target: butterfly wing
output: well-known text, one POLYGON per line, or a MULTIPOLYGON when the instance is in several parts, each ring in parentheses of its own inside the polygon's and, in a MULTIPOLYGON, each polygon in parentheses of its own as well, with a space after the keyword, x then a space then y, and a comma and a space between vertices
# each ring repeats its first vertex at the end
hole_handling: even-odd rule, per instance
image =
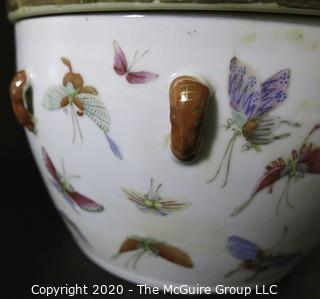
POLYGON ((300 152, 300 156, 297 165, 298 170, 301 170, 300 169, 304 172, 315 174, 320 174, 320 148, 316 147, 312 144, 306 144, 301 148, 300 152))
POLYGON ((125 55, 123 51, 119 45, 116 41, 113 41, 114 57, 114 61, 113 68, 116 73, 121 76, 126 74, 127 72, 128 64, 125 55))
POLYGON ((65 199, 76 212, 77 212, 74 201, 72 199, 69 195, 69 194, 65 192, 61 186, 61 175, 56 169, 52 161, 44 147, 42 149, 42 156, 46 167, 48 171, 51 175, 53 179, 54 180, 51 180, 52 185, 62 194, 65 199))
POLYGON ((52 185, 56 188, 58 192, 60 192, 63 197, 73 210, 78 214, 80 214, 76 207, 76 203, 75 202, 69 195, 61 186, 57 181, 52 180, 52 185))
POLYGON ((65 191, 61 189, 60 183, 59 185, 61 175, 59 174, 45 149, 46 148, 42 148, 42 155, 47 169, 51 175, 54 179, 53 183, 57 188, 58 190, 64 194, 67 201, 71 203, 72 206, 74 206, 74 203, 78 205, 81 208, 87 211, 92 212, 99 212, 103 210, 103 206, 88 198, 75 191, 71 185, 69 185, 68 190, 65 191))
POLYGON ((89 117, 106 135, 109 131, 110 123, 110 116, 104 104, 96 94, 84 93, 80 93, 79 96, 78 96, 83 105, 85 115, 89 117))
POLYGON ((230 103, 232 107, 235 111, 240 112, 248 119, 252 118, 256 113, 259 104, 260 98, 260 82, 257 77, 253 70, 252 70, 235 57, 231 59, 230 65, 230 69, 228 87, 228 93, 230 97, 230 103))
POLYGON ((151 72, 141 71, 137 71, 139 72, 129 72, 126 76, 126 80, 131 84, 140 84, 147 83, 159 77, 159 75, 151 72))
POLYGON ((42 147, 42 157, 46 167, 48 171, 56 182, 59 183, 60 181, 59 177, 60 175, 56 169, 52 161, 44 147, 42 147))
POLYGON ((122 243, 118 252, 119 254, 131 251, 134 251, 140 248, 140 247, 142 240, 134 238, 128 238, 122 243))
POLYGON ((163 243, 158 242, 154 242, 153 244, 152 242, 152 248, 155 252, 158 255, 164 259, 171 262, 184 267, 189 268, 193 268, 193 262, 189 254, 188 254, 184 251, 176 247, 163 243))
POLYGON ((188 203, 182 202, 178 202, 174 200, 169 200, 165 199, 167 200, 161 200, 160 199, 159 204, 161 204, 163 210, 167 212, 175 212, 183 210, 189 207, 191 205, 188 203))
POLYGON ((228 249, 232 256, 243 261, 249 261, 256 260, 261 249, 255 244, 252 242, 238 236, 230 236, 228 239, 227 245, 227 249, 228 249))
POLYGON ((112 138, 108 135, 106 135, 107 140, 110 148, 113 153, 118 159, 122 160, 123 158, 122 154, 119 147, 112 138))
POLYGON ((257 111, 256 116, 259 116, 269 112, 277 107, 285 101, 287 97, 290 80, 290 69, 285 69, 280 71, 262 83, 261 88, 261 97, 257 111))
POLYGON ((106 137, 108 143, 114 155, 120 159, 122 159, 122 155, 118 146, 111 138, 108 134, 110 127, 110 116, 103 102, 102 102, 97 94, 87 93, 80 93, 78 97, 83 105, 85 115, 91 119, 104 133, 106 137))
POLYGON ((63 99, 69 96, 69 92, 67 87, 61 85, 49 88, 44 97, 42 104, 44 108, 50 111, 55 110, 62 108, 61 103, 63 99))
POLYGON ((246 116, 242 113, 234 110, 232 110, 232 118, 235 122, 239 128, 241 128, 246 124, 247 120, 246 116))
POLYGON ((141 206, 145 207, 145 199, 144 195, 131 189, 127 188, 122 188, 122 189, 127 195, 129 200, 130 200, 136 204, 141 206))
POLYGON ((319 130, 320 128, 320 124, 316 124, 309 133, 305 139, 300 149, 299 154, 297 166, 298 171, 300 171, 303 173, 320 173, 320 150, 319 146, 315 146, 314 144, 309 142, 309 140, 313 134, 319 130))
POLYGON ((256 195, 257 193, 266 188, 271 186, 290 172, 290 170, 284 160, 280 158, 280 159, 271 162, 266 168, 266 170, 264 174, 261 178, 253 192, 252 196, 256 195))
POLYGON ((67 193, 75 204, 76 204, 82 209, 88 212, 100 212, 104 210, 104 207, 93 200, 75 191, 74 191, 72 187, 70 187, 70 190, 66 191, 67 193))

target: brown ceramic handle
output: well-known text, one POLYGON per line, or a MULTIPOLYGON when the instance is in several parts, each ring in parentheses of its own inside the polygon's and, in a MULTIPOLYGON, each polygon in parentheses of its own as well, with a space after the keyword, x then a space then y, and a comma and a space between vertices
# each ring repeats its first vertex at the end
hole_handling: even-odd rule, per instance
POLYGON ((34 128, 35 126, 32 117, 28 111, 25 106, 24 99, 24 95, 27 85, 27 75, 26 71, 22 70, 17 73, 13 78, 10 85, 10 94, 12 105, 13 110, 16 117, 19 123, 30 131, 34 132, 34 128))
POLYGON ((197 78, 189 76, 180 76, 173 80, 170 86, 169 96, 170 98, 170 110, 171 132, 171 149, 174 156, 179 160, 185 162, 189 162, 195 159, 198 151, 201 139, 201 131, 208 105, 209 99, 209 88, 199 80, 197 78))

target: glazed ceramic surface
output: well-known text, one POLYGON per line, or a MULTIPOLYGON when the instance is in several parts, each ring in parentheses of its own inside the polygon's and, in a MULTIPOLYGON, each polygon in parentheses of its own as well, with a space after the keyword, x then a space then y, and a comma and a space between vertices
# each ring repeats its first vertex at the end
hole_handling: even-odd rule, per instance
POLYGON ((162 287, 164 283, 214 286, 219 284, 234 285, 271 283, 284 276, 317 241, 320 233, 317 223, 320 211, 320 129, 320 21, 314 19, 215 15, 191 15, 123 14, 54 16, 23 20, 16 24, 17 68, 25 71, 26 79, 21 72, 12 94, 18 116, 22 103, 29 103, 27 117, 24 110, 21 123, 29 127, 27 134, 35 158, 51 196, 82 250, 105 269, 134 282, 143 282, 162 287), (179 76, 195 77, 210 90, 209 102, 201 128, 201 145, 197 151, 197 158, 190 163, 182 163, 175 158, 170 147, 171 129, 169 91, 170 83, 179 76), (15 89, 21 87, 21 82, 25 82, 23 101, 15 89))

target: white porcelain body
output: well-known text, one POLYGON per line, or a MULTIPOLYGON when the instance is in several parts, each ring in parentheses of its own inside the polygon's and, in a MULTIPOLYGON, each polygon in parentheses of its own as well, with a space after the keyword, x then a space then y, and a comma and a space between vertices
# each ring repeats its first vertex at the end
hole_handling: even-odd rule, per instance
MULTIPOLYGON (((292 149, 299 148, 305 137, 314 125, 320 122, 320 21, 314 19, 253 16, 210 15, 138 15, 99 14, 95 15, 53 16, 24 20, 16 23, 17 59, 18 69, 26 69, 33 88, 34 113, 37 120, 37 134, 27 133, 34 155, 55 205, 75 223, 89 242, 90 247, 75 235, 80 247, 105 269, 133 282, 143 282, 162 287, 164 283, 211 286, 222 285, 243 285, 252 272, 241 271, 226 279, 225 274, 238 267, 241 261, 233 257, 226 247, 228 237, 234 235, 248 239, 264 249, 272 249, 282 234, 284 226, 288 227, 288 234, 279 251, 284 252, 306 252, 318 241, 320 204, 319 175, 306 175, 302 180, 291 184, 290 196, 295 208, 290 210, 284 202, 277 216, 275 210, 286 180, 277 181, 272 194, 262 190, 247 210, 235 217, 230 217, 232 210, 249 197, 268 163, 280 157, 289 158, 292 149), (232 132, 220 128, 231 116, 228 89, 229 62, 234 55, 251 66, 263 81, 281 69, 291 68, 290 88, 287 100, 272 114, 303 124, 300 128, 280 127, 278 132, 291 131, 291 136, 264 146, 261 152, 240 150, 244 140, 238 140, 234 149, 228 185, 221 189, 222 176, 210 184, 205 182, 216 170, 232 132), (172 158, 168 141, 170 132, 168 86, 173 78, 179 74, 194 75, 208 82, 214 97, 207 117, 204 138, 205 148, 201 149, 199 162, 188 165, 178 163, 172 158), (67 69, 61 62, 60 57, 67 57, 72 63, 74 72, 81 74, 87 84, 95 87, 111 116, 110 135, 121 148, 123 160, 117 159, 111 152, 101 131, 87 117, 79 118, 83 139, 72 142, 72 117, 61 110, 51 111, 44 109, 42 102, 48 88, 61 84, 67 69), (133 252, 126 253, 114 259, 123 241, 130 236, 150 237, 182 249, 192 258, 194 268, 185 268, 161 258, 146 254, 134 268, 125 264, 133 252), (75 212, 51 183, 52 178, 45 167, 41 154, 42 146, 47 150, 57 169, 62 172, 61 159, 63 159, 67 175, 80 175, 80 179, 71 179, 74 189, 102 204, 105 209, 102 213, 75 212), (191 203, 188 209, 163 216, 142 212, 120 188, 127 187, 147 194, 150 178, 162 185, 161 196, 191 203), (158 78, 146 84, 130 84, 113 70, 113 40, 117 40, 130 62, 136 50, 149 52, 135 64, 135 70, 147 70, 159 74, 158 78)), ((269 283, 283 277, 296 262, 281 268, 272 268, 260 274, 252 283, 269 283)), ((319 134, 315 139, 320 144, 319 134)))

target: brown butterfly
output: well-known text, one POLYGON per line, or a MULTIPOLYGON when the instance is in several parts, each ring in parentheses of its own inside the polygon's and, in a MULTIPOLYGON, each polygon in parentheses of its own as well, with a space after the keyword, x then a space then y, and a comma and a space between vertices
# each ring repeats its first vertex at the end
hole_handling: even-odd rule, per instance
POLYGON ((127 268, 129 266, 132 260, 132 267, 136 268, 137 264, 141 257, 147 253, 153 256, 158 257, 158 256, 172 263, 188 268, 193 268, 193 263, 191 257, 187 253, 180 249, 171 245, 153 239, 136 237, 129 237, 124 241, 120 247, 119 251, 115 258, 122 254, 133 251, 136 251, 136 253, 130 257, 126 264, 127 268))

